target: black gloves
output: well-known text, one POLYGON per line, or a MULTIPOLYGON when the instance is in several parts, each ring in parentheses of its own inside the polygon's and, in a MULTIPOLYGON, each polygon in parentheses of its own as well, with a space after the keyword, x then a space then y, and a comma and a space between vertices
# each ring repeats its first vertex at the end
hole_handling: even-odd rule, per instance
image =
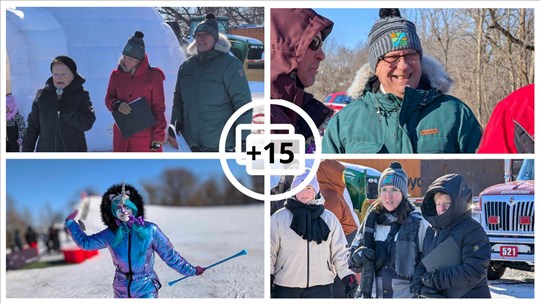
POLYGON ((435 288, 436 287, 435 285, 434 272, 426 272, 422 277, 422 283, 423 285, 431 288, 435 288))
POLYGON ((358 282, 355 275, 351 274, 343 278, 342 281, 345 286, 344 292, 346 298, 355 298, 356 296, 357 291, 358 287, 358 282))
POLYGON ((353 251, 349 259, 349 268, 354 269, 361 269, 365 263, 373 263, 375 259, 375 252, 373 249, 363 246, 362 246, 353 251))
POLYGON ((417 298, 420 294, 421 290, 423 286, 422 281, 422 277, 420 276, 413 276, 413 278, 410 284, 410 292, 416 296, 417 298))
POLYGON ((435 287, 434 278, 434 272, 428 272, 418 277, 414 278, 411 283, 410 292, 419 298, 445 298, 435 287))
POLYGON ((438 290, 434 289, 429 287, 423 286, 420 291, 418 295, 419 298, 444 298, 444 296, 440 294, 439 294, 438 290))

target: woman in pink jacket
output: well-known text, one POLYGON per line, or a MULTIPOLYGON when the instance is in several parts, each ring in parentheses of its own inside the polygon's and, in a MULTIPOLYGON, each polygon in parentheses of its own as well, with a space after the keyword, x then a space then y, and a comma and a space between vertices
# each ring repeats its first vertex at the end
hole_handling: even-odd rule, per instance
POLYGON ((165 117, 165 101, 163 84, 165 76, 161 69, 149 65, 148 57, 145 52, 145 47, 143 39, 144 35, 141 31, 136 31, 134 36, 130 37, 123 51, 117 67, 111 74, 105 100, 107 108, 112 112, 117 111, 124 115, 129 115, 131 111, 130 102, 142 97, 149 103, 156 121, 152 126, 142 130, 128 137, 123 136, 116 123, 114 126, 113 137, 113 152, 162 152, 161 144, 165 141, 165 129, 167 124, 165 117))

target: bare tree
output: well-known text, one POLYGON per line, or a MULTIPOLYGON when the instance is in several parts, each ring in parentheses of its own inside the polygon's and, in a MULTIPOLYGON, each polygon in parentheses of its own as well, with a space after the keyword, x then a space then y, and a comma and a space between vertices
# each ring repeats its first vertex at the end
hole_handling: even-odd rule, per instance
POLYGON ((204 16, 211 13, 217 16, 224 16, 229 18, 229 26, 235 26, 243 24, 264 24, 264 7, 159 7, 158 10, 167 22, 175 22, 179 24, 181 38, 189 36, 189 26, 191 18, 195 16, 204 16))

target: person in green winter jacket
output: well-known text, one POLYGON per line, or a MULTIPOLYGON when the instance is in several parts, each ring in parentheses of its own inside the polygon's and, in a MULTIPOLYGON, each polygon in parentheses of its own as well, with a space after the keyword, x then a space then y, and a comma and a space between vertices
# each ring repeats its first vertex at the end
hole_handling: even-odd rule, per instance
MULTIPOLYGON (((181 133, 193 152, 218 152, 220 136, 227 121, 235 111, 251 101, 251 94, 242 63, 235 57, 228 53, 232 45, 224 35, 218 33, 218 24, 213 14, 207 14, 206 19, 196 26, 194 34, 195 41, 187 48, 188 55, 192 55, 180 66, 174 96, 174 102, 171 121, 176 127, 176 132, 181 133)), ((230 151, 234 150, 235 141, 234 130, 237 124, 252 124, 252 109, 240 116, 236 121, 227 138, 225 150, 230 151)))
POLYGON ((440 63, 433 59, 423 55, 422 47, 414 24, 401 16, 398 9, 381 9, 379 13, 380 18, 374 25, 369 34, 369 62, 358 71, 348 93, 354 101, 332 118, 323 137, 323 153, 474 153, 478 147, 482 133, 482 128, 470 108, 457 98, 446 94, 450 89, 452 82, 440 63))

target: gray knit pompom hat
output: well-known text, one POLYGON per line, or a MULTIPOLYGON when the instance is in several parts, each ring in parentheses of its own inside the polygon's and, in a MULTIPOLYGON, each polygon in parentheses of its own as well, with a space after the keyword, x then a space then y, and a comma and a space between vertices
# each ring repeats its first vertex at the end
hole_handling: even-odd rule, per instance
POLYGON ((372 71, 376 71, 376 67, 380 59, 389 52, 404 49, 413 49, 417 51, 422 55, 422 48, 420 40, 417 34, 415 25, 410 21, 402 17, 398 9, 380 9, 379 13, 380 19, 375 22, 368 36, 369 49, 368 58, 372 71))
POLYGON ((195 35, 199 32, 205 32, 212 36, 216 42, 217 40, 218 42, 219 34, 218 27, 218 23, 214 14, 207 14, 204 20, 196 26, 196 28, 194 34, 195 35))
POLYGON ((379 194, 382 187, 387 186, 394 186, 399 189, 400 189, 404 197, 408 197, 408 186, 407 188, 408 178, 407 173, 403 169, 401 163, 397 162, 392 162, 389 167, 383 171, 379 180, 378 188, 379 194))
POLYGON ((136 59, 142 61, 145 57, 145 44, 143 39, 144 35, 141 31, 136 31, 134 35, 129 38, 123 50, 122 54, 136 59))

